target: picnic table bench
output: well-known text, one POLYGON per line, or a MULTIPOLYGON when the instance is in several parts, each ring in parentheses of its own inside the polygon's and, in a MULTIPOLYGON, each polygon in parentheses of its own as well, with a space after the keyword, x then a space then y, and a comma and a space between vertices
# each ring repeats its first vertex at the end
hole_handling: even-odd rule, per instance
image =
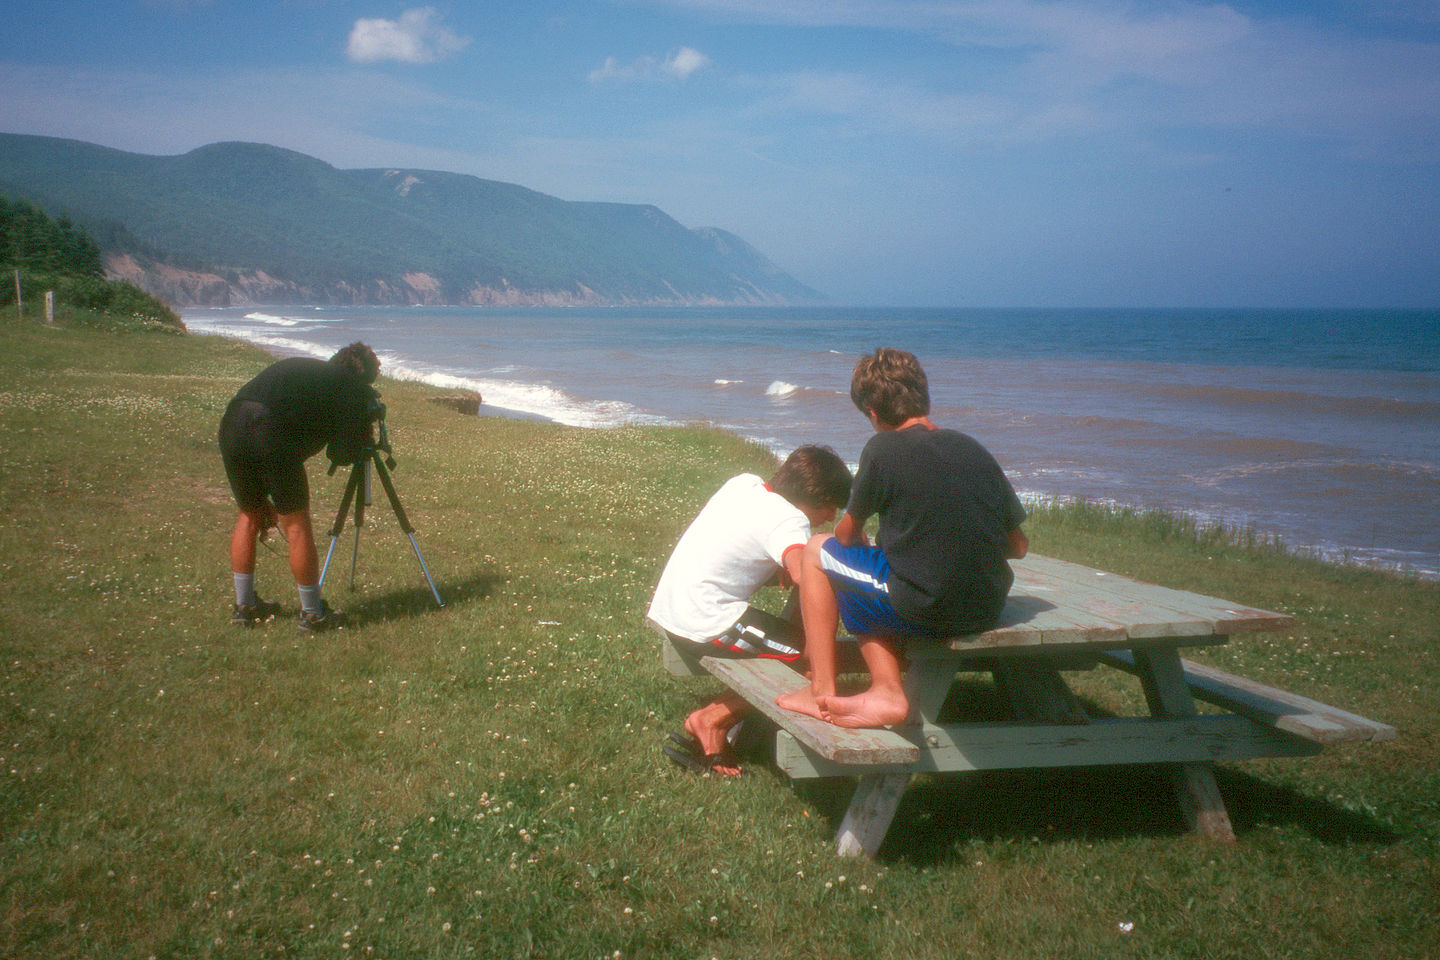
POLYGON ((1181 647, 1221 644, 1236 634, 1290 628, 1293 618, 1215 598, 1145 583, 1088 567, 1033 555, 1013 563, 1015 584, 996 626, 983 632, 942 641, 910 644, 904 684, 912 705, 911 724, 881 729, 846 729, 778 708, 774 698, 807 682, 799 672, 777 661, 697 656, 687 643, 671 641, 663 646, 665 667, 677 675, 713 674, 776 724, 776 765, 793 779, 857 775, 860 781, 836 836, 839 855, 875 855, 912 774, 1096 765, 1165 764, 1171 769, 1183 813, 1194 832, 1229 842, 1235 837, 1214 777, 1213 763, 1241 758, 1313 755, 1328 743, 1392 740, 1394 728, 1307 698, 1181 658, 1181 647), (1139 677, 1149 716, 1091 718, 1060 673, 1104 665, 1139 677), (1008 721, 942 723, 938 713, 960 672, 993 673, 1011 713, 1008 721), (1201 714, 1196 698, 1222 709, 1201 714))

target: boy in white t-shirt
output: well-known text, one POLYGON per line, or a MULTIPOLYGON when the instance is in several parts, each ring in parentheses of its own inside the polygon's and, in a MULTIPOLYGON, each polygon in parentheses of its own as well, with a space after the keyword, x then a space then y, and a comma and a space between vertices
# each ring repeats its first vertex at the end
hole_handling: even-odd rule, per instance
MULTIPOLYGON (((742 474, 727 481, 705 506, 678 542, 661 576, 647 615, 651 624, 670 636, 682 651, 691 645, 695 656, 769 657, 789 662, 801 658, 804 633, 799 624, 750 607, 749 598, 762 587, 777 580, 783 585, 797 584, 802 550, 811 535, 811 527, 830 523, 849 497, 851 475, 843 461, 830 448, 808 445, 794 450, 767 484, 754 474, 742 474)), ((735 776, 742 772, 728 749, 727 732, 751 709, 737 694, 729 692, 689 715, 684 726, 687 735, 664 747, 668 757, 685 767, 735 776)))

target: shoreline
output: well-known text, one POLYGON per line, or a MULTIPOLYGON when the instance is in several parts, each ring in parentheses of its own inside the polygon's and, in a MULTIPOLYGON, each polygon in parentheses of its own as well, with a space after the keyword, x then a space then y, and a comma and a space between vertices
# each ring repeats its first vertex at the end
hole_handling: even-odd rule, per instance
MULTIPOLYGON (((381 350, 382 370, 391 381, 422 383, 440 390, 476 391, 483 396, 477 415, 551 423, 597 430, 634 425, 682 426, 691 423, 732 432, 746 440, 760 444, 782 459, 790 448, 784 443, 705 419, 683 421, 627 409, 621 401, 600 401, 603 415, 589 402, 573 400, 564 390, 538 383, 496 387, 502 381, 454 374, 381 350), (507 406, 506 398, 519 406, 507 406)), ((1293 536, 1232 508, 1207 509, 1157 505, 1110 496, 1087 496, 1044 489, 1020 480, 1016 490, 1027 504, 1062 504, 1080 502, 1140 515, 1154 513, 1177 517, 1202 529, 1214 529, 1254 542, 1280 540, 1289 553, 1342 565, 1389 572, 1430 581, 1440 581, 1440 557, 1422 553, 1413 559, 1392 548, 1376 554, 1376 548, 1293 536), (1225 518, 1239 512, 1239 520, 1225 518)), ((262 328, 254 333, 201 325, 196 336, 217 336, 251 344, 275 356, 307 355, 325 358, 333 348, 293 337, 268 333, 262 328)), ((297 325, 306 321, 271 317, 263 322, 297 325)))

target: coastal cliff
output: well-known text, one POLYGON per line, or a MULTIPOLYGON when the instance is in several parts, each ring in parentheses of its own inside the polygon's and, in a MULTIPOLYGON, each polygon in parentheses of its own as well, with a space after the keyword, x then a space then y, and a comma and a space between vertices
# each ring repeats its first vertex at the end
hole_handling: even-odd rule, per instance
MULTIPOLYGON (((505 285, 495 288, 477 285, 458 300, 447 296, 443 284, 434 276, 418 272, 403 275, 397 283, 378 278, 358 284, 343 280, 304 284, 271 275, 262 270, 222 275, 211 270, 189 269, 113 251, 105 257, 106 276, 131 283, 174 305, 182 306, 240 306, 262 304, 295 304, 452 305, 458 303, 483 306, 568 306, 601 305, 611 303, 580 284, 575 291, 526 291, 505 285)), ((689 305, 718 305, 717 300, 648 301, 689 305)), ((786 302, 757 298, 752 303, 786 302)))

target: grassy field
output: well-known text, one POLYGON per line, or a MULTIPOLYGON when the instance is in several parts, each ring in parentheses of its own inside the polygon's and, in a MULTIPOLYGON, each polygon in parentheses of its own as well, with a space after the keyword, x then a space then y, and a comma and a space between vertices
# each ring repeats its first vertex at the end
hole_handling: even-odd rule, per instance
MULTIPOLYGON (((792 784, 764 767, 736 782, 684 775, 661 758, 659 742, 716 684, 667 676, 642 616, 655 578, 678 533, 720 481, 742 469, 768 471, 768 453, 708 429, 587 431, 517 420, 465 417, 428 402, 424 385, 383 382, 400 494, 447 605, 437 610, 411 550, 382 499, 369 513, 350 592, 348 530, 326 595, 352 617, 347 631, 303 640, 289 615, 250 631, 230 627, 227 541, 233 514, 213 435, 225 402, 268 358, 236 342, 86 324, 51 327, 0 319, 0 957, 64 957, 1045 958, 1419 958, 1440 956, 1440 680, 1437 584, 1315 562, 1173 520, 1080 507, 1039 510, 1028 526, 1035 551, 1296 615, 1292 634, 1248 637, 1196 657, 1396 725, 1397 742, 1332 749, 1315 758, 1227 764, 1219 774, 1240 843, 1221 847, 1188 836, 1163 776, 1103 770, 922 780, 911 789, 877 861, 836 860, 831 843, 846 784, 792 784)), ((321 550, 344 484, 312 461, 312 488, 321 550)), ((1120 706, 1138 691, 1099 670, 1076 681, 1096 707, 1120 706)), ((262 550, 257 580, 263 596, 296 602, 283 558, 262 550)))

